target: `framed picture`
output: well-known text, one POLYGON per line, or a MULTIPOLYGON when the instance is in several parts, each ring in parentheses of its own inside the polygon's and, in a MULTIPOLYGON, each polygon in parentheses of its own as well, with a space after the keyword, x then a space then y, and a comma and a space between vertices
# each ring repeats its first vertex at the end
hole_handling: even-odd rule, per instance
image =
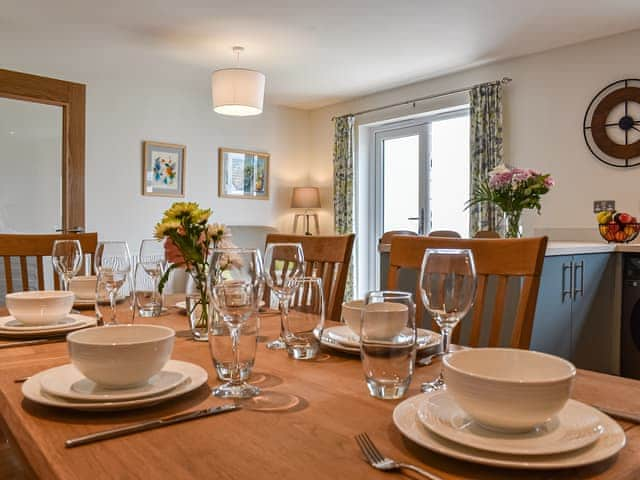
POLYGON ((143 151, 143 195, 174 197, 184 197, 185 173, 185 164, 186 146, 180 145, 148 141, 145 141, 143 151))
POLYGON ((218 193, 220 197, 267 200, 269 196, 269 163, 270 155, 266 153, 224 148, 219 148, 219 178, 218 193))

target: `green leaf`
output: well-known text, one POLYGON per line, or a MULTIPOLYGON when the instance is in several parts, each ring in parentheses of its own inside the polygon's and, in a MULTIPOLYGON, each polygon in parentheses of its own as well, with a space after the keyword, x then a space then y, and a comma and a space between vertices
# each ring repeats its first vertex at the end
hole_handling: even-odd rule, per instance
POLYGON ((168 280, 170 272, 181 265, 177 264, 171 264, 164 273, 161 278, 158 285, 158 289, 159 293, 162 293, 165 285, 168 280))

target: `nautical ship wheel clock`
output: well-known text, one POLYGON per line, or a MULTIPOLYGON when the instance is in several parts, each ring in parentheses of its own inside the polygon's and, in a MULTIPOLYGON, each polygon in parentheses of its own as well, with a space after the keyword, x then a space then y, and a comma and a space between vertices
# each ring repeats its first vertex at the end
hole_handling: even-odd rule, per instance
POLYGON ((589 149, 595 157, 605 164, 622 168, 640 165, 640 79, 624 79, 612 83, 601 90, 590 103, 584 116, 583 127, 584 138, 589 149))

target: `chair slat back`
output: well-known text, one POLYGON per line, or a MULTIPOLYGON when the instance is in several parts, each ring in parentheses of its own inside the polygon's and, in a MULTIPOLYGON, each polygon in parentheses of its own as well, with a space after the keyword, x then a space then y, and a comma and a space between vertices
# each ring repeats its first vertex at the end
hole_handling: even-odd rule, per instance
POLYGON ((305 275, 318 277, 322 278, 326 307, 327 318, 331 320, 340 321, 341 307, 344 297, 349 265, 352 253, 355 234, 335 236, 313 236, 282 234, 267 234, 266 244, 275 243, 301 243, 305 259, 305 275))
MULTIPOLYGON (((28 290, 32 287, 42 290, 45 286, 44 257, 50 257, 54 241, 64 239, 79 240, 84 254, 90 257, 90 268, 89 273, 93 273, 93 258, 98 242, 97 233, 83 233, 79 234, 0 234, 0 255, 3 259, 5 284, 7 293, 22 290, 28 290), (37 281, 36 285, 30 285, 29 278, 28 258, 35 258, 36 277, 37 281), (19 270, 20 288, 15 284, 14 279, 18 277, 18 271, 14 271, 12 258, 17 258, 20 266, 19 270)), ((53 274, 54 289, 60 289, 60 283, 58 275, 53 274)))
MULTIPOLYGON (((423 255, 427 248, 465 248, 473 251, 478 281, 475 305, 471 313, 471 325, 468 344, 472 346, 480 346, 487 309, 491 309, 488 342, 489 347, 499 347, 505 325, 513 325, 509 338, 510 346, 516 348, 529 348, 541 273, 547 241, 547 237, 512 239, 462 239, 431 237, 394 236, 391 243, 389 272, 387 280, 387 288, 391 290, 396 289, 399 283, 399 273, 403 268, 420 271, 423 255), (515 317, 509 324, 505 320, 505 308, 507 304, 510 279, 518 279, 519 291, 515 317), (490 279, 496 279, 495 284, 495 288, 489 288, 490 279), (489 292, 493 293, 493 300, 488 300, 489 292)), ((420 326, 424 309, 420 291, 420 279, 418 274, 415 297, 416 307, 416 321, 420 326)), ((459 339, 461 329, 457 328, 454 337, 454 341, 459 339)))

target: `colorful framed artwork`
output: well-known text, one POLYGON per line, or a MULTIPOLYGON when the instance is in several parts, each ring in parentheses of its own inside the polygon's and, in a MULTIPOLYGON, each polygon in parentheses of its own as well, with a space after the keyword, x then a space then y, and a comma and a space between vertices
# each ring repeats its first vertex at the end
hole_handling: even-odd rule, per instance
POLYGON ((143 195, 174 197, 184 197, 186 149, 185 145, 179 145, 159 142, 145 141, 143 151, 143 195))
POLYGON ((225 148, 219 148, 219 178, 218 193, 219 197, 265 200, 269 199, 269 163, 270 155, 267 153, 225 148))

